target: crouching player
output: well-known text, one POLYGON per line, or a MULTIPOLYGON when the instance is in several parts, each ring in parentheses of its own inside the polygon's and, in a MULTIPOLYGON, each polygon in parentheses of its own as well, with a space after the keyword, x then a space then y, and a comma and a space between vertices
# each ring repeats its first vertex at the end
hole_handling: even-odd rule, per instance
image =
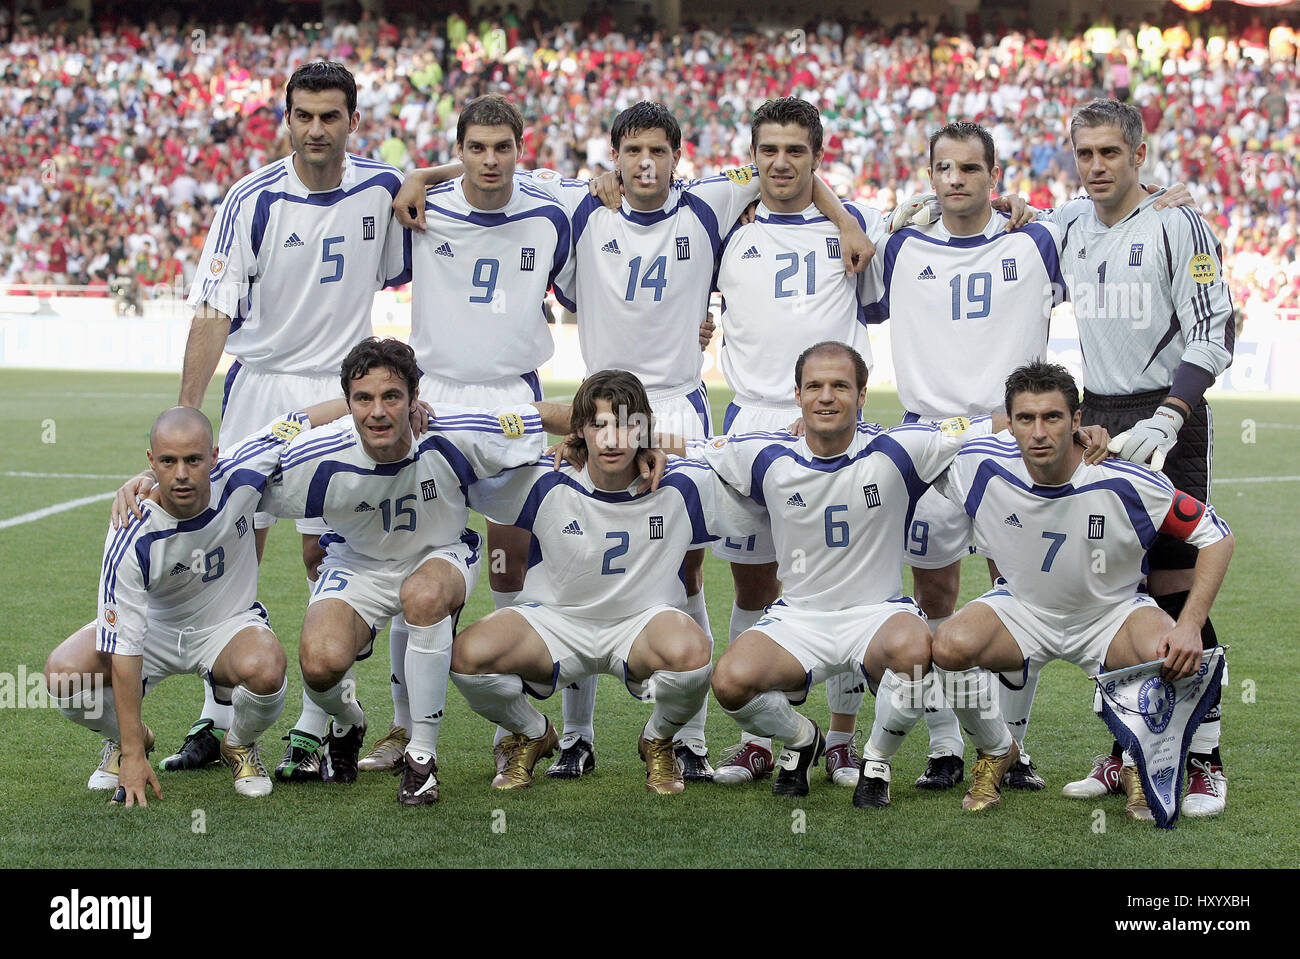
POLYGON ((268 796, 272 787, 258 754, 257 740, 280 715, 285 695, 285 654, 256 595, 258 570, 253 519, 287 442, 313 422, 324 422, 346 412, 342 399, 292 414, 243 442, 230 456, 219 460, 210 422, 199 410, 178 406, 159 415, 150 431, 148 458, 157 482, 138 509, 143 520, 108 532, 99 588, 99 618, 61 643, 47 659, 46 682, 64 716, 106 737, 102 761, 87 784, 90 789, 116 790, 115 801, 146 805, 145 784, 161 799, 159 783, 145 756, 153 745, 153 734, 140 718, 143 693, 171 674, 196 673, 208 681, 218 699, 233 704, 234 720, 220 747, 221 757, 233 769, 235 790, 242 796, 268 796))
POLYGON ((404 805, 426 805, 439 800, 436 749, 444 709, 454 625, 479 573, 481 538, 468 528, 467 490, 481 478, 537 460, 543 446, 543 421, 538 408, 525 404, 493 411, 438 405, 427 436, 414 437, 410 420, 417 403, 419 373, 412 348, 398 340, 371 338, 359 342, 342 362, 341 383, 351 417, 336 426, 302 435, 286 451, 264 509, 285 518, 320 518, 332 529, 303 626, 299 658, 307 694, 332 719, 321 760, 320 779, 337 783, 355 782, 366 722, 351 672, 354 663, 370 654, 376 632, 392 616, 403 613, 410 633, 404 661, 413 722, 397 798, 404 805))
POLYGON ((768 510, 784 596, 721 657, 712 681, 715 697, 745 732, 783 741, 773 792, 780 797, 808 795, 808 774, 825 748, 822 730, 792 707, 804 701, 811 686, 849 670, 866 677, 876 697, 875 720, 865 748, 852 803, 861 809, 889 804, 890 760, 923 712, 923 685, 931 664, 930 632, 916 602, 901 591, 904 538, 919 498, 970 437, 988 432, 987 417, 976 427, 963 418, 886 429, 857 422, 865 397, 867 367, 859 353, 843 343, 826 341, 806 349, 795 364, 795 394, 807 433, 799 439, 787 433, 749 433, 717 440, 707 448, 706 459, 725 483, 768 510))
MULTIPOLYGON (((989 717, 1001 718, 986 670, 1001 673, 1012 686, 1053 658, 1069 661, 1094 674, 1163 659, 1165 679, 1173 681, 1192 674, 1202 662, 1200 631, 1224 577, 1233 549, 1233 535, 1210 507, 1176 490, 1162 474, 1120 459, 1089 465, 1071 438, 1080 421, 1078 386, 1064 367, 1038 362, 1016 369, 1006 381, 1006 405, 1014 441, 994 436, 966 446, 936 487, 972 517, 976 541, 996 563, 1004 579, 940 627, 933 646, 934 665, 951 674, 944 678, 965 727, 965 711, 985 712, 980 728, 998 733, 977 746, 993 754, 1009 747, 1011 732, 986 725, 989 717), (1147 552, 1161 531, 1199 548, 1194 583, 1177 623, 1140 589, 1145 572, 1147 552)), ((1129 818, 1153 819, 1133 758, 1126 755, 1121 775, 1129 818)), ((984 806, 997 805, 1000 776, 978 766, 971 792, 984 806)))
POLYGON ((495 789, 528 788, 537 759, 554 751, 559 741, 551 722, 528 701, 525 693, 543 698, 579 679, 602 672, 616 675, 637 698, 655 703, 639 739, 639 752, 646 764, 646 788, 657 794, 681 793, 685 788, 681 763, 674 753, 674 738, 705 703, 711 671, 711 644, 701 628, 681 608, 685 598, 684 564, 687 554, 721 535, 750 535, 766 527, 763 512, 730 493, 702 462, 671 460, 657 489, 640 494, 637 454, 651 438, 651 405, 640 379, 625 370, 604 370, 589 377, 578 390, 572 405, 569 445, 584 463, 555 471, 548 461, 507 472, 470 488, 473 507, 531 532, 530 565, 518 603, 478 621, 454 640, 451 677, 473 710, 512 733, 499 744, 495 789))

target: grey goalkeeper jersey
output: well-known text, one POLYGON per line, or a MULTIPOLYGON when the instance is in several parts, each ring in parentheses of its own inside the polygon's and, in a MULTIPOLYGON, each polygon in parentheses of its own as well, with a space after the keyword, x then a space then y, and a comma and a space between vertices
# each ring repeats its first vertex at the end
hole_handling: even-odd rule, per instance
POLYGON ((1048 216, 1063 232, 1060 263, 1069 299, 1073 302, 1082 349, 1084 385, 1094 394, 1123 395, 1170 388, 1181 365, 1190 364, 1198 370, 1185 370, 1174 393, 1191 403, 1231 364, 1234 339, 1233 301, 1222 274, 1221 248, 1205 220, 1189 206, 1154 210, 1157 194, 1147 198, 1123 220, 1108 228, 1097 219, 1093 202, 1086 197, 1070 201, 1048 216))

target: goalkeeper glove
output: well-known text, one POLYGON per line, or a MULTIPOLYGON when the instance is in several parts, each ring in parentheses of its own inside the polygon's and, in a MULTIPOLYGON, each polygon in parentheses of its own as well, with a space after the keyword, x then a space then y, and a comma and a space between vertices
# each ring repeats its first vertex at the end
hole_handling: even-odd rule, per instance
POLYGON ((890 220, 890 233, 894 233, 912 223, 922 227, 938 219, 941 213, 937 195, 932 192, 911 197, 895 209, 890 220))
POLYGON ((1131 462, 1146 464, 1149 458, 1149 467, 1157 472, 1162 469, 1167 455, 1176 443, 1178 432, 1185 421, 1182 412, 1170 404, 1164 404, 1150 417, 1137 423, 1131 429, 1112 438, 1108 447, 1110 451, 1131 462))

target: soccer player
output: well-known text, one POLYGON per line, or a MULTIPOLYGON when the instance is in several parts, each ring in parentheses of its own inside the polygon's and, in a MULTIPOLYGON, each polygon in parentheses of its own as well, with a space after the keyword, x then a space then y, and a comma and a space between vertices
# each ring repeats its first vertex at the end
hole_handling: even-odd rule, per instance
MULTIPOLYGON (((1141 116, 1135 108, 1114 100, 1094 100, 1074 113, 1070 130, 1076 161, 1088 198, 1072 201, 1051 215, 1064 234, 1061 262, 1076 315, 1083 358, 1084 417, 1116 433, 1113 449, 1125 458, 1161 470, 1178 489, 1203 502, 1209 502, 1214 423, 1203 393, 1231 363, 1235 333, 1233 300, 1223 277, 1221 248, 1204 219, 1193 208, 1160 209, 1138 181, 1146 153, 1141 116)), ((1225 809, 1227 785, 1219 750, 1220 704, 1217 700, 1194 736, 1188 758, 1189 790, 1183 809, 1190 816, 1215 816, 1225 809)), ((1197 568, 1196 544, 1162 533, 1150 549, 1148 590, 1164 611, 1181 622, 1197 568)), ((1064 794, 1085 799, 1119 790, 1120 747, 1116 742, 1109 757, 1099 757, 1090 776, 1065 786, 1064 794)), ((1218 644, 1214 625, 1207 618, 1201 637, 1206 648, 1218 644)))
MULTIPOLYGON (((367 720, 354 694, 353 662, 369 655, 375 634, 386 619, 402 611, 410 630, 405 662, 412 723, 397 799, 406 805, 424 805, 438 800, 436 748, 444 707, 452 638, 457 615, 474 586, 479 571, 480 536, 467 529, 466 490, 481 478, 538 459, 545 437, 539 409, 525 404, 489 412, 438 404, 429 435, 416 442, 409 426, 410 411, 418 393, 419 374, 412 349, 398 340, 369 338, 359 343, 343 361, 341 378, 352 420, 299 437, 285 453, 265 506, 278 515, 322 519, 332 531, 303 627, 299 659, 309 696, 332 720, 323 752, 320 779, 329 782, 354 782, 367 720)), ((549 425, 562 429, 566 420, 554 417, 549 425)))
MULTIPOLYGON (((1001 407, 1003 381, 1013 368, 1045 355, 1050 312, 1062 295, 1063 285, 1058 254, 1060 238, 1052 224, 1031 222, 1009 233, 1009 217, 994 211, 990 200, 1001 176, 991 134, 977 123, 953 122, 936 131, 929 139, 930 174, 942 216, 926 226, 908 226, 890 236, 868 270, 866 316, 870 322, 891 319, 891 350, 905 423, 939 421, 949 417, 985 415, 1001 407)), ((970 520, 934 490, 923 495, 907 530, 906 563, 912 567, 917 600, 934 631, 955 611, 962 559, 973 551, 970 520)), ((964 779, 963 742, 957 719, 933 688, 926 714, 932 741, 926 771, 915 783, 920 788, 947 789, 964 779)), ((1007 775, 1009 786, 1040 790, 1044 785, 1024 750, 1007 775)), ((1009 691, 1004 706, 1022 747, 1033 686, 1022 702, 1009 691)))
MULTIPOLYGON (((543 399, 537 371, 555 352, 543 302, 551 285, 570 265, 570 224, 564 208, 515 173, 524 123, 518 109, 501 95, 489 94, 467 103, 457 122, 456 145, 465 173, 428 191, 423 199, 426 230, 416 229, 410 234, 412 285, 412 344, 421 370, 420 395, 425 401, 490 409, 543 399)), ((490 584, 495 607, 510 606, 522 584, 527 563, 528 533, 489 521, 487 531, 490 584)), ((404 672, 406 637, 404 629, 389 633, 394 718, 392 727, 360 762, 360 769, 388 769, 400 760, 411 724, 404 672)))
POLYGON ((552 753, 560 742, 548 719, 529 703, 524 691, 543 698, 581 677, 605 671, 619 677, 634 696, 656 704, 638 742, 647 770, 646 789, 663 795, 684 791, 683 767, 675 754, 674 735, 699 711, 707 695, 712 662, 710 641, 696 623, 680 609, 684 597, 683 564, 689 550, 713 539, 721 529, 747 536, 766 524, 762 512, 728 491, 702 462, 672 460, 656 491, 636 493, 638 449, 650 440, 652 415, 647 392, 633 373, 608 369, 586 378, 572 405, 570 444, 581 452, 584 465, 555 471, 549 462, 506 472, 471 489, 471 503, 485 512, 511 516, 516 525, 531 530, 533 562, 517 605, 480 620, 454 640, 452 678, 475 711, 509 730, 493 784, 498 790, 529 787, 537 758, 552 753))
MULTIPOLYGON (((391 202, 401 183, 401 174, 391 165, 346 153, 347 140, 359 125, 354 78, 342 64, 316 61, 298 67, 285 88, 285 120, 293 153, 242 178, 228 193, 209 232, 188 302, 196 308, 186 345, 179 404, 198 408, 224 349, 237 357, 225 379, 220 439, 230 446, 279 412, 338 396, 338 370, 349 348, 371 332, 372 293, 381 286, 402 284, 400 250, 403 232, 391 227, 391 202)), ((304 694, 303 713, 289 734, 289 745, 275 776, 287 780, 317 776, 317 749, 329 723, 304 694)), ((163 763, 166 768, 192 768, 210 761, 230 712, 218 710, 210 697, 180 752, 163 763)), ((319 540, 327 530, 317 522, 298 523, 310 588, 323 555, 319 540)), ((255 520, 259 559, 273 515, 262 511, 255 520)))
POLYGON ((196 672, 231 709, 234 719, 219 745, 221 758, 232 768, 236 792, 246 797, 267 796, 273 787, 258 754, 257 740, 281 714, 285 695, 285 653, 269 625, 267 611, 257 600, 257 562, 252 523, 286 442, 300 431, 343 414, 344 404, 338 400, 289 415, 247 439, 224 458, 219 458, 209 421, 199 410, 180 405, 159 415, 150 432, 148 457, 156 484, 136 510, 142 520, 108 531, 100 580, 98 620, 69 637, 50 655, 45 670, 48 687, 65 717, 106 737, 103 756, 87 787, 114 790, 126 805, 146 805, 146 783, 162 798, 158 781, 146 758, 155 738, 141 720, 142 694, 170 675, 196 672))
MULTIPOLYGON (((986 725, 1000 711, 990 696, 988 670, 1001 673, 1008 682, 1022 683, 1030 670, 1054 659, 1065 659, 1092 673, 1163 659, 1167 680, 1189 675, 1201 664, 1201 632, 1234 550, 1231 532, 1208 505, 1174 488, 1166 477, 1145 467, 1112 458, 1090 466, 1071 438, 1081 422, 1077 385, 1065 368, 1040 362, 1016 369, 1006 381, 1005 397, 1013 441, 998 436, 967 444, 936 488, 973 518, 976 539, 995 562, 1004 579, 940 627, 933 644, 934 665, 948 672, 963 722, 984 703, 986 725), (1158 535, 1168 535, 1199 547, 1191 589, 1176 623, 1155 599, 1139 591, 1147 556, 1158 535)), ((1136 767, 1126 758, 1119 776, 1129 818, 1152 819, 1136 767)), ((1000 803, 998 770, 977 765, 968 797, 978 809, 1000 803)), ((1017 750, 1009 730, 991 725, 965 728, 997 737, 977 742, 982 751, 1017 750)))
POLYGON ((889 430, 859 422, 868 372, 862 356, 845 344, 824 341, 803 351, 795 365, 796 395, 806 428, 803 438, 781 433, 758 433, 720 438, 707 448, 706 459, 723 481, 768 510, 784 595, 720 657, 712 684, 720 705, 749 733, 783 740, 773 791, 778 796, 808 795, 808 772, 824 750, 825 738, 816 724, 793 710, 813 684, 851 669, 869 681, 876 695, 876 717, 864 750, 853 802, 860 809, 889 804, 890 760, 923 712, 923 691, 930 664, 930 632, 917 604, 901 592, 903 535, 920 496, 974 432, 968 419, 902 425, 889 430))
MULTIPOLYGON (((859 298, 859 283, 871 270, 851 276, 844 272, 838 232, 811 202, 822 156, 822 125, 817 108, 805 101, 791 97, 765 101, 751 119, 751 150, 761 190, 753 221, 734 227, 722 245, 716 285, 722 295, 724 335, 719 353, 721 369, 737 396, 726 412, 721 431, 734 434, 802 429, 799 408, 789 389, 789 373, 803 349, 828 339, 853 344, 871 366, 870 347, 859 298)), ((755 624, 780 594, 774 546, 767 531, 750 538, 723 538, 711 546, 715 556, 730 563, 736 592, 729 625, 730 644, 755 624)), ((859 672, 850 672, 827 679, 826 692, 832 715, 825 758, 827 773, 834 783, 853 787, 858 782, 860 762, 853 744, 856 716, 866 690, 859 672)), ((772 741, 747 733, 714 772, 713 781, 727 784, 741 783, 768 776, 773 769, 772 741)), ((873 210, 847 202, 845 206, 875 245, 887 234, 884 218, 873 210)))

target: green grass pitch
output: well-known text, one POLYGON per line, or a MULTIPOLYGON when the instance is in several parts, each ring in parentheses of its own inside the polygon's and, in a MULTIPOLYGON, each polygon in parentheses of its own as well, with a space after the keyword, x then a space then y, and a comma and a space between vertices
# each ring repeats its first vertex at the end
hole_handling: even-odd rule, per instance
MULTIPOLYGON (((1124 820, 1120 797, 1085 803, 1061 797, 1060 786, 1083 773, 1111 739, 1091 710, 1091 685, 1079 670, 1057 662, 1041 678, 1028 746, 1049 788, 1037 794, 1007 793, 1003 807, 986 815, 961 814, 958 793, 928 794, 910 786, 924 765, 925 733, 919 726, 894 763, 893 806, 872 814, 851 808, 851 790, 832 787, 819 770, 807 799, 776 801, 766 781, 743 789, 698 784, 678 798, 647 794, 634 742, 647 711, 609 678, 601 679, 597 712, 597 771, 577 783, 552 782, 539 774, 531 790, 501 795, 489 789, 491 726, 468 710, 453 686, 441 738, 442 802, 414 810, 395 803, 396 778, 364 773, 355 787, 279 786, 267 801, 236 797, 226 768, 159 776, 165 797, 145 810, 122 811, 84 785, 98 758, 98 741, 48 708, 19 707, 11 698, 21 670, 36 675, 51 647, 92 618, 108 505, 103 500, 0 529, 0 609, 5 627, 0 649, 0 681, 9 685, 0 717, 0 856, 9 867, 532 867, 1183 867, 1295 867, 1300 841, 1289 774, 1300 717, 1296 624, 1300 400, 1218 396, 1214 502, 1237 536, 1237 552, 1213 616, 1222 639, 1232 645, 1222 744, 1231 788, 1227 813, 1215 820, 1183 820, 1173 833, 1124 820)), ((0 521, 114 490, 119 480, 142 467, 150 419, 176 398, 175 375, 0 371, 0 521)), ((291 662, 286 712, 263 742, 263 759, 274 766, 300 702, 295 650, 307 598, 296 533, 284 523, 271 535, 260 592, 291 662)), ((176 748, 201 704, 198 681, 177 677, 147 696, 143 713, 160 738, 154 760, 176 748)), ((374 659, 357 670, 373 738, 386 730, 390 714, 385 646, 381 638, 374 659)), ((718 656, 723 652, 732 596, 729 571, 710 556, 706 566, 706 593, 718 656)), ((713 755, 738 739, 738 729, 714 701, 707 726, 713 755)), ((895 393, 871 391, 867 418, 893 424, 901 414, 895 393)), ((973 558, 964 571, 963 602, 988 585, 983 560, 973 558)), ((484 575, 461 623, 472 622, 491 608, 484 575)), ((820 689, 804 708, 824 726, 829 714, 820 689)), ((216 420, 220 391, 214 382, 206 409, 216 420)), ((713 395, 715 423, 729 398, 721 389, 713 395)), ((554 384, 549 393, 566 396, 573 384, 554 384)), ((543 707, 558 721, 559 696, 543 707)), ((859 725, 870 726, 869 697, 859 725)))

